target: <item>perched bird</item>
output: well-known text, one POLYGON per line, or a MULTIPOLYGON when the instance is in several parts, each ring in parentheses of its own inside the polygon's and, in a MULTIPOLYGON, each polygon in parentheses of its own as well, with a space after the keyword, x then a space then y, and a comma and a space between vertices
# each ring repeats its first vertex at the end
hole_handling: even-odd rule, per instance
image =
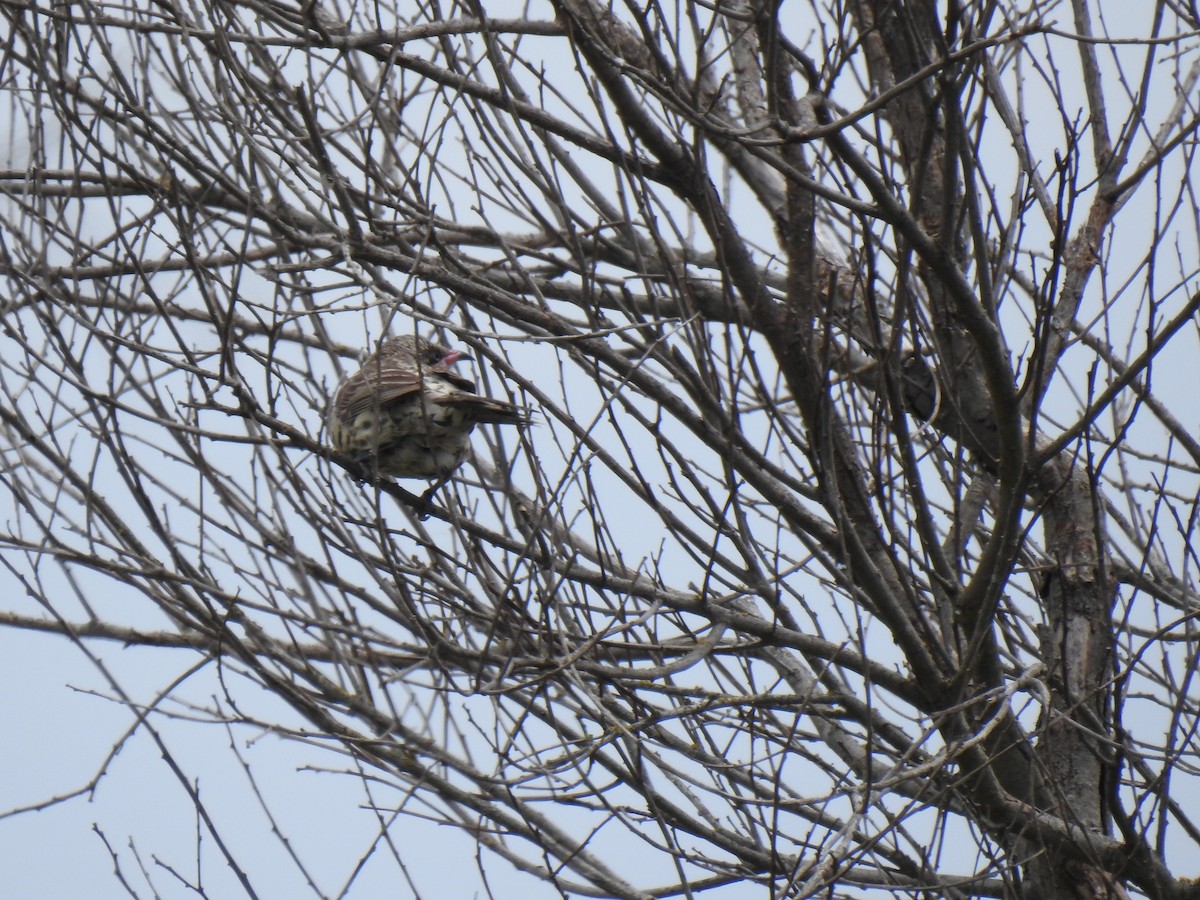
POLYGON ((472 379, 451 370, 452 364, 470 357, 412 334, 388 338, 336 392, 327 412, 327 424, 334 448, 359 460, 367 469, 389 477, 439 479, 432 492, 454 472, 470 453, 470 434, 477 423, 528 425, 528 411, 511 403, 477 395, 472 379))

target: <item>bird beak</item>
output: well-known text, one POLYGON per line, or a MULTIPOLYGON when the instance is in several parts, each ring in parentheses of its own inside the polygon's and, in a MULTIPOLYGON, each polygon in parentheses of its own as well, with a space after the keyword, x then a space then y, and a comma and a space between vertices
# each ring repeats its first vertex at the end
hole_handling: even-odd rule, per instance
POLYGON ((439 360, 437 365, 448 367, 461 360, 471 361, 472 357, 460 351, 454 350, 448 353, 439 360))

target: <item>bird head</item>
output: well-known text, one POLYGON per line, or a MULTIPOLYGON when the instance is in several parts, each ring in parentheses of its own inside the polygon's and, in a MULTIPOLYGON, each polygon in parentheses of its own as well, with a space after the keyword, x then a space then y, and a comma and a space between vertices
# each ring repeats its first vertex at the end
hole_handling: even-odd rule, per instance
POLYGON ((388 358, 403 360, 420 368, 444 371, 459 360, 469 360, 473 358, 461 351, 448 348, 417 335, 407 334, 388 338, 380 346, 379 354, 388 358))

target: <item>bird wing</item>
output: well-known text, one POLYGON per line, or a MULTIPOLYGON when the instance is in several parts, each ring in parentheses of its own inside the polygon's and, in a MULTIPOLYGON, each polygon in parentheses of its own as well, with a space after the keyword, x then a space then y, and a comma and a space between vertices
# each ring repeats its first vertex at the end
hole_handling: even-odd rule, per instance
POLYGON ((420 376, 414 371, 401 367, 384 364, 380 365, 368 360, 367 365, 348 379, 337 394, 337 413, 349 422, 367 410, 382 408, 419 390, 421 382, 420 376))
MULTIPOLYGON (((368 359, 362 368, 347 380, 336 396, 337 413, 346 420, 351 421, 365 411, 384 408, 421 390, 423 380, 443 379, 453 385, 465 400, 480 399, 474 392, 474 384, 470 379, 439 366, 427 366, 421 371, 384 360, 368 359)), ((443 402, 446 396, 458 397, 455 393, 439 391, 437 402, 443 402)))

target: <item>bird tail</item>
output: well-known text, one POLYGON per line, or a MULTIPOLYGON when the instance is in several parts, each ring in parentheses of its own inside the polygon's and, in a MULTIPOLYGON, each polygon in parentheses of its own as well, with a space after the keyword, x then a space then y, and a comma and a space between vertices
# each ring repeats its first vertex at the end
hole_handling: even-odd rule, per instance
POLYGON ((504 401, 475 395, 461 394, 445 398, 442 402, 453 402, 469 409, 472 418, 477 422, 483 424, 510 424, 522 427, 528 426, 532 421, 532 413, 529 409, 504 401))

